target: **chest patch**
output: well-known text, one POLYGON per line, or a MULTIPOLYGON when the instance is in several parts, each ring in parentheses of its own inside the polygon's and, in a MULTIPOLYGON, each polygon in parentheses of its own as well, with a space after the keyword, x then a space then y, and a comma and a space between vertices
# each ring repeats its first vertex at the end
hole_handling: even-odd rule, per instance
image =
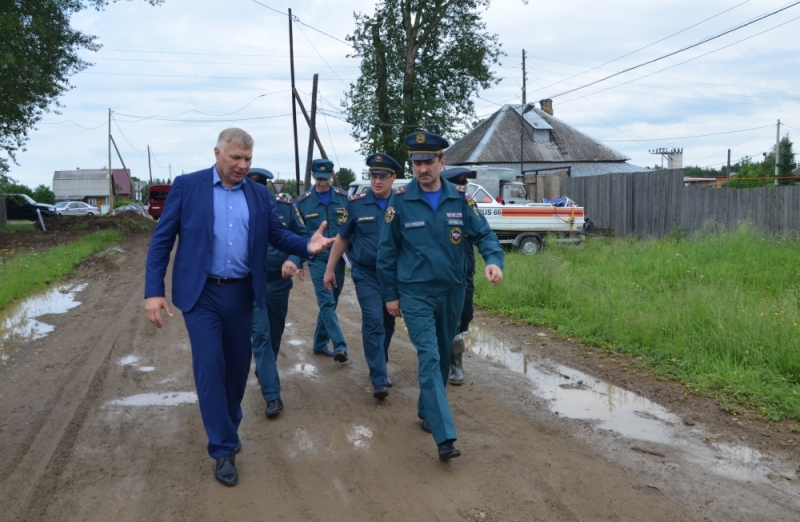
POLYGON ((385 213, 385 221, 387 224, 392 222, 396 214, 396 209, 392 206, 388 206, 385 213))
POLYGON ((421 221, 416 221, 404 222, 404 227, 405 229, 418 228, 425 227, 427 223, 423 220, 419 220, 421 221))
POLYGON ((358 218, 358 222, 371 222, 375 221, 375 217, 373 216, 363 216, 358 218))
POLYGON ((341 226, 342 225, 343 225, 347 222, 348 218, 348 214, 346 209, 337 209, 336 211, 338 215, 337 220, 337 224, 341 226))
POLYGON ((445 214, 447 218, 463 218, 463 214, 460 212, 449 212, 445 214))
POLYGON ((447 225, 452 226, 462 226, 464 225, 463 220, 464 219, 447 219, 447 225))
POLYGON ((459 227, 455 227, 451 229, 449 236, 451 242, 455 245, 457 245, 461 243, 462 239, 462 232, 460 228, 459 227))
POLYGON ((310 213, 306 215, 306 219, 311 218, 317 217, 320 215, 317 213, 310 213))

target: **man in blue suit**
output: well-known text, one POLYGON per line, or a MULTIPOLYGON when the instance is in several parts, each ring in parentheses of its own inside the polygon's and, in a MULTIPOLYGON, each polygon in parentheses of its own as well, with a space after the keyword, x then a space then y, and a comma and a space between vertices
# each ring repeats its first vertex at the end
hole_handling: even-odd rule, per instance
POLYGON ((220 133, 215 150, 216 164, 210 168, 176 178, 151 241, 147 259, 145 289, 145 311, 149 320, 158 328, 163 327, 162 310, 171 317, 171 312, 166 300, 164 278, 176 237, 180 237, 173 263, 172 301, 182 311, 191 343, 193 369, 203 424, 208 437, 208 454, 216 460, 215 479, 228 487, 238 482, 234 455, 242 448, 237 431, 242 418, 241 404, 250 367, 253 302, 265 307, 267 246, 271 245, 290 254, 306 257, 322 252, 334 241, 321 235, 327 224, 323 222, 312 238, 300 237, 283 227, 265 187, 245 178, 252 160, 253 138, 242 129, 230 128, 220 133))

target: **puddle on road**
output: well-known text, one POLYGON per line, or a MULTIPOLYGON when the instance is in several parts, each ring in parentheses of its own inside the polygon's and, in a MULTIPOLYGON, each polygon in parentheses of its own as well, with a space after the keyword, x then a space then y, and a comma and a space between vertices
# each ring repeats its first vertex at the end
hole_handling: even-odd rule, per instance
POLYGON ((535 393, 548 400, 552 411, 568 418, 598 420, 598 427, 616 432, 633 439, 679 446, 690 460, 720 475, 744 481, 768 481, 770 476, 794 477, 794 471, 779 465, 766 465, 764 455, 752 448, 715 442, 698 430, 684 428, 680 418, 663 407, 639 395, 569 367, 543 361, 515 345, 478 327, 474 327, 464 336, 467 349, 485 359, 497 363, 524 375, 536 385, 535 393))
POLYGON ((313 376, 317 375, 318 370, 316 366, 308 363, 299 363, 295 364, 291 373, 301 373, 309 376, 313 376))
POLYGON ((109 402, 110 405, 119 406, 147 407, 148 406, 173 406, 196 403, 199 401, 196 392, 169 392, 167 393, 146 393, 117 399, 109 402))
POLYGON ((46 314, 61 314, 82 304, 74 299, 76 294, 86 288, 87 284, 74 285, 59 285, 41 294, 30 297, 18 303, 12 304, 0 313, 0 365, 5 364, 13 354, 15 350, 14 344, 31 341, 44 337, 54 330, 53 326, 35 319, 46 314))
POLYGON ((532 364, 536 359, 532 354, 524 352, 480 328, 474 327, 464 336, 467 349, 487 360, 501 364, 514 371, 525 375, 537 385, 536 393, 549 401, 551 409, 560 415, 570 418, 600 420, 598 426, 632 438, 652 442, 665 443, 670 442, 674 439, 673 426, 681 422, 680 418, 659 405, 641 396, 574 369, 560 365, 554 365, 550 368, 542 368, 532 364))

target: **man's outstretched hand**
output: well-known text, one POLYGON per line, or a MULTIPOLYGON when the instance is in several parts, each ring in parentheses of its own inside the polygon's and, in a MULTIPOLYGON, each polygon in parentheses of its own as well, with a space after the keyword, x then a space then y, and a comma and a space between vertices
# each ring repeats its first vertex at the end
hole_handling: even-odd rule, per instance
POLYGON ((150 297, 145 299, 145 310, 148 320, 158 328, 162 328, 164 324, 161 312, 162 308, 169 317, 173 317, 169 307, 167 301, 164 297, 150 297))
POLYGON ((335 238, 326 238, 323 234, 323 232, 327 226, 327 221, 324 221, 312 236, 308 246, 309 254, 313 255, 318 254, 331 247, 335 240, 335 238))

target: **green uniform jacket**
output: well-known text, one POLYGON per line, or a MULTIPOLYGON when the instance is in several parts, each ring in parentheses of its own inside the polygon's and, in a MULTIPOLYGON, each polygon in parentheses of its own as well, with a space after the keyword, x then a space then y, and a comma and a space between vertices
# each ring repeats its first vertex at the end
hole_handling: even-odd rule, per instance
POLYGON ((433 211, 415 178, 402 190, 394 194, 389 201, 384 219, 386 223, 381 232, 378 249, 377 270, 384 302, 399 300, 399 290, 426 295, 444 295, 454 292, 465 285, 466 256, 463 244, 466 234, 478 249, 487 264, 493 264, 503 269, 504 255, 497 238, 473 200, 448 181, 442 180, 442 192, 437 212, 433 211))

